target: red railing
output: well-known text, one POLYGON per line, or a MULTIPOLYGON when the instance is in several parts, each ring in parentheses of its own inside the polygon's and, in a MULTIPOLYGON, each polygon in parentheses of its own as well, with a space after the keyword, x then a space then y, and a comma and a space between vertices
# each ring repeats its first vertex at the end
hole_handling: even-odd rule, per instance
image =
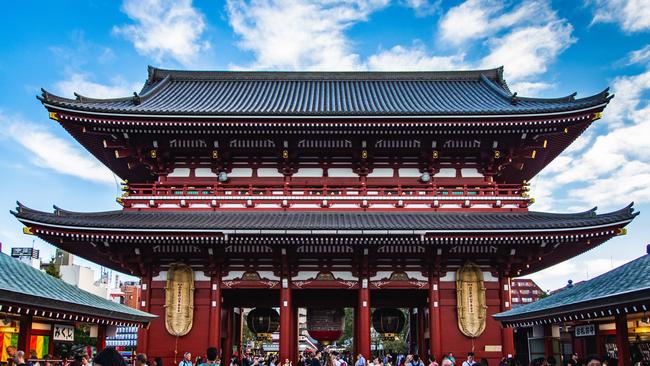
POLYGON ((424 203, 434 208, 452 205, 468 207, 478 204, 500 207, 505 204, 519 208, 526 208, 531 201, 526 194, 527 187, 520 184, 495 184, 441 185, 432 184, 426 185, 400 185, 394 186, 377 184, 369 185, 343 185, 339 186, 276 184, 263 185, 209 184, 185 184, 163 183, 146 184, 132 183, 125 187, 125 196, 117 200, 127 208, 159 208, 161 204, 174 205, 181 207, 194 207, 215 208, 227 203, 249 207, 262 207, 271 208, 274 204, 278 208, 288 209, 297 204, 315 204, 322 208, 350 206, 362 208, 371 208, 376 205, 384 207, 388 204, 397 207, 408 207, 409 204, 424 203))

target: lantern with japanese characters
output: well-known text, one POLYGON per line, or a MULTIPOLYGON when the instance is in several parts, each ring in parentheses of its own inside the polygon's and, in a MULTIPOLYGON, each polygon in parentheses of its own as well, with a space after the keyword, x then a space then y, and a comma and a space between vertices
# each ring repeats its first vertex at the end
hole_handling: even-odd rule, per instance
POLYGON ((255 308, 248 313, 246 321, 248 327, 256 336, 258 340, 265 340, 267 341, 272 339, 272 334, 278 330, 280 316, 276 310, 269 308, 255 308))
POLYGON ((343 335, 345 315, 344 310, 339 308, 335 309, 329 309, 309 308, 307 311, 307 328, 309 335, 323 345, 328 345, 337 340, 343 335))
POLYGON ((372 324, 374 329, 386 340, 396 340, 406 324, 406 316, 402 310, 394 308, 379 308, 374 311, 372 315, 372 324))

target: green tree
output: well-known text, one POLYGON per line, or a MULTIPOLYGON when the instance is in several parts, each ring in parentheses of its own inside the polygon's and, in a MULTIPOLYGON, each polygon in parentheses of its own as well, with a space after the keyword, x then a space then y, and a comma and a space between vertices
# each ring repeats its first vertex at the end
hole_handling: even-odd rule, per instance
POLYGON ((48 274, 56 278, 60 279, 61 277, 59 270, 55 264, 55 260, 54 255, 51 259, 50 263, 46 266, 45 271, 48 274))

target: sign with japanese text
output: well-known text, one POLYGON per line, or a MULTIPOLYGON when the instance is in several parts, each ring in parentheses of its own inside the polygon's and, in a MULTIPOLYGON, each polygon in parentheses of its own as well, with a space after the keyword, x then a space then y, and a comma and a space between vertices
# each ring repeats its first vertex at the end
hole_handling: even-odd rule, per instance
POLYGON ((585 325, 575 326, 575 336, 577 337, 594 336, 595 334, 595 325, 593 324, 589 324, 585 325))
POLYGON ((53 341, 61 341, 74 342, 74 326, 68 325, 54 324, 53 329, 53 341))

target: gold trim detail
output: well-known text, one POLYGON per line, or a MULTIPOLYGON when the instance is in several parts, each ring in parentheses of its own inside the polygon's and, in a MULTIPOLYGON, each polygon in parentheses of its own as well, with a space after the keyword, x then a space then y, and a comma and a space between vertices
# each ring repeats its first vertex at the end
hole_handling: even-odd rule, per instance
POLYGON ((23 227, 23 234, 28 235, 34 235, 33 230, 32 232, 32 227, 23 227))

